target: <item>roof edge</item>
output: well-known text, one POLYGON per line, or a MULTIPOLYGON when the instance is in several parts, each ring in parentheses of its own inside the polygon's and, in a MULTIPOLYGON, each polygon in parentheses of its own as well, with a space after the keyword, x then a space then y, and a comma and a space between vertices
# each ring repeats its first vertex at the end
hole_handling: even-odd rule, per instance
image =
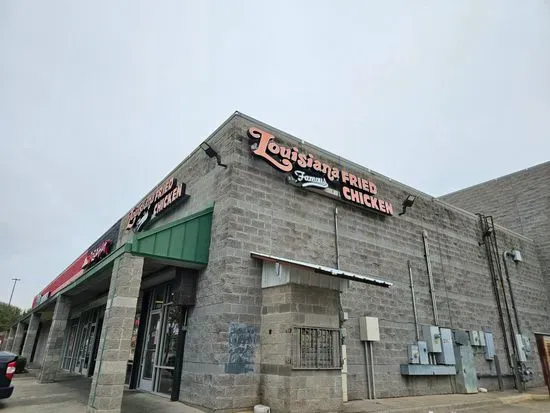
MULTIPOLYGON (((276 132, 286 135, 303 145, 306 144, 314 150, 329 157, 342 160, 354 168, 366 172, 389 182, 407 192, 424 198, 451 210, 473 219, 477 220, 477 216, 475 213, 462 209, 439 198, 431 195, 388 177, 380 173, 342 157, 308 142, 271 125, 240 112, 236 111, 226 122, 230 122, 234 117, 238 117, 268 128, 276 132)), ((533 242, 533 239, 496 224, 494 225, 502 231, 527 241, 533 242)), ((548 162, 535 166, 535 168, 550 162, 548 162)))
POLYGON ((473 189, 482 185, 488 184, 489 183, 493 183, 504 180, 509 179, 519 174, 547 166, 550 166, 550 161, 546 161, 539 164, 534 165, 530 167, 519 170, 494 178, 486 180, 468 187, 457 190, 440 196, 439 198, 442 198, 473 189))

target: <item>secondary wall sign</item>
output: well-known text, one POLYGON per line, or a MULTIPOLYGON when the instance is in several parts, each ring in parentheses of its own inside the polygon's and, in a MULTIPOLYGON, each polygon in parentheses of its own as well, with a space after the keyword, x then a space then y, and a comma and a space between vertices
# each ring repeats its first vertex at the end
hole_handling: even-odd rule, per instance
POLYGON ((84 274, 91 268, 109 255, 118 237, 121 222, 119 220, 98 239, 60 274, 43 289, 35 298, 33 302, 33 308, 52 297, 58 292, 76 280, 84 274))
POLYGON ((251 149, 253 154, 264 159, 272 166, 282 172, 288 173, 287 181, 292 184, 304 188, 320 190, 327 194, 338 197, 385 215, 393 216, 393 207, 391 203, 379 198, 376 184, 372 181, 337 168, 325 162, 321 162, 312 155, 301 152, 295 147, 286 147, 276 142, 273 135, 256 127, 251 127, 247 133, 252 140, 251 149))
POLYGON ((126 230, 134 229, 134 231, 138 232, 147 227, 150 223, 161 215, 170 210, 182 201, 189 197, 185 192, 187 186, 183 183, 178 183, 176 178, 171 177, 156 188, 128 213, 126 230))
POLYGON ((83 269, 93 266, 107 256, 111 251, 112 243, 112 239, 108 239, 101 242, 95 249, 88 251, 84 259, 82 266, 83 269))

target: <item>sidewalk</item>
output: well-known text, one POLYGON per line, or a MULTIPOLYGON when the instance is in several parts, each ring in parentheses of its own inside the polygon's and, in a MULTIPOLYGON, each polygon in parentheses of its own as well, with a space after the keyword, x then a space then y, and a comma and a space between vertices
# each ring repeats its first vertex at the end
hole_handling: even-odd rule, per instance
MULTIPOLYGON (((532 388, 526 393, 519 393, 513 390, 508 391, 471 394, 457 394, 392 398, 373 400, 356 400, 344 404, 341 413, 441 413, 464 412, 473 413, 502 412, 550 412, 550 401, 546 387, 532 388), (530 401, 537 401, 538 408, 534 411, 523 407, 530 401)), ((15 390, 12 398, 0 401, 0 411, 7 407, 11 413, 37 413, 85 413, 91 383, 91 379, 60 372, 55 383, 38 384, 32 374, 17 374, 14 380, 15 390)), ((200 410, 181 403, 170 402, 167 398, 140 392, 126 390, 124 393, 122 413, 149 413, 153 412, 174 413, 204 413, 200 410)), ((250 409, 239 413, 253 413, 250 409)))
POLYGON ((490 407, 500 406, 534 400, 548 401, 548 410, 550 413, 550 402, 547 387, 541 387, 532 389, 525 393, 518 393, 517 391, 511 390, 500 392, 494 392, 470 394, 454 394, 442 395, 393 398, 374 400, 358 400, 349 402, 344 404, 343 413, 399 413, 403 412, 412 413, 427 413, 430 411, 434 413, 448 413, 462 411, 466 410, 470 412, 484 412, 490 407))

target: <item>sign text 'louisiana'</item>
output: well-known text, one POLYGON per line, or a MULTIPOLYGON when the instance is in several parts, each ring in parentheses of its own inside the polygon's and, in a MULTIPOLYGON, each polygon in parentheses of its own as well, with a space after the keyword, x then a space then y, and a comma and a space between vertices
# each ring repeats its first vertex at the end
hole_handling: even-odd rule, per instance
POLYGON ((273 135, 256 127, 251 127, 248 131, 248 136, 254 140, 251 146, 253 154, 266 160, 270 165, 279 170, 290 174, 289 179, 292 183, 304 188, 315 188, 330 193, 329 189, 337 190, 338 196, 350 202, 357 204, 386 215, 393 215, 393 207, 390 202, 380 199, 376 196, 378 191, 376 184, 372 181, 337 168, 325 162, 321 162, 312 155, 301 152, 295 147, 286 147, 276 142, 273 135))

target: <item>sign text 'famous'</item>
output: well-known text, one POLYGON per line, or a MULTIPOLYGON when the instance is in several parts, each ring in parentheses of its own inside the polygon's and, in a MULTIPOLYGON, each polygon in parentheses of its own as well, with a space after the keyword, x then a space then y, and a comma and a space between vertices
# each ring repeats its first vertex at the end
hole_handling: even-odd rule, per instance
POLYGON ((297 186, 305 188, 316 188, 331 194, 331 190, 336 195, 350 202, 358 204, 386 215, 393 215, 393 207, 391 203, 377 197, 378 190, 376 184, 372 181, 337 168, 327 163, 316 159, 313 155, 301 152, 295 147, 286 147, 276 142, 273 135, 258 128, 253 127, 248 130, 248 136, 254 140, 251 147, 253 154, 264 159, 273 167, 283 172, 289 173, 288 181, 297 186))

